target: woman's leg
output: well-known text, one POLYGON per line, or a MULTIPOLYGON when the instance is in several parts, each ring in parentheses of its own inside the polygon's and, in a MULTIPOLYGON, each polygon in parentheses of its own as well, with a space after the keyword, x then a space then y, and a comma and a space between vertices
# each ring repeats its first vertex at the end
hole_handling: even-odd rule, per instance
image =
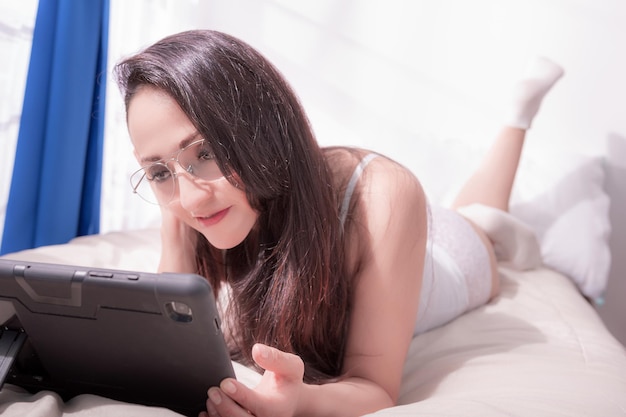
POLYGON ((519 270, 535 267, 542 261, 538 245, 529 245, 524 242, 536 242, 533 231, 519 221, 506 214, 509 209, 509 202, 527 131, 538 111, 544 97, 563 74, 562 67, 544 58, 537 58, 530 64, 525 78, 518 82, 515 87, 515 94, 509 117, 479 166, 462 187, 452 206, 469 220, 488 250, 492 272, 491 297, 499 293, 499 276, 497 272, 496 258, 501 261, 508 262, 519 270), (476 205, 487 206, 481 208, 476 205))
POLYGON ((479 166, 465 183, 456 197, 452 205, 454 209, 477 203, 496 208, 508 212, 510 197, 520 158, 526 134, 526 130, 520 128, 506 126, 500 132, 479 166))
POLYGON ((477 203, 496 208, 508 212, 509 201, 527 130, 529 129, 544 97, 563 74, 563 69, 555 63, 544 58, 537 58, 531 62, 524 78, 516 83, 510 113, 504 122, 504 126, 490 149, 477 169, 463 186, 453 203, 453 209, 477 203))

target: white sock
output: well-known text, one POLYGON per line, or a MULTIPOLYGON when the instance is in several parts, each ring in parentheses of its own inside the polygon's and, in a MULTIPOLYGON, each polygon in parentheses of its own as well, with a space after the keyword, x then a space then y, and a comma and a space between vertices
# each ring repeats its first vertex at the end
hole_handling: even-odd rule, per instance
POLYGON ((543 99, 557 81, 563 76, 564 72, 563 68, 554 62, 544 57, 536 57, 529 63, 524 77, 515 84, 513 92, 513 99, 512 106, 507 117, 504 120, 506 126, 516 127, 526 130, 530 128, 531 124, 539 109, 543 99))
POLYGON ((518 270, 525 270, 534 269, 542 265, 541 249, 536 235, 532 229, 524 223, 507 212, 491 207, 480 204, 472 204, 458 209, 458 212, 481 228, 493 243, 496 256, 498 262, 518 270))

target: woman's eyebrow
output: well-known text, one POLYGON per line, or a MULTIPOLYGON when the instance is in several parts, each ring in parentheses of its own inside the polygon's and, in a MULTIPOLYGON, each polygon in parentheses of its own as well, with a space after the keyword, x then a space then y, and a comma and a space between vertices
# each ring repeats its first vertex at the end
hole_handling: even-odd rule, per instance
POLYGON ((201 133, 196 131, 188 136, 186 138, 179 142, 179 149, 183 149, 184 148, 193 142, 200 139, 201 137, 201 133))
MULTIPOLYGON (((187 146, 191 143, 196 140, 201 136, 200 132, 195 131, 183 139, 179 143, 179 150, 187 146)), ((165 160, 169 159, 175 155, 179 151, 176 151, 171 154, 169 158, 164 158, 160 156, 156 155, 144 157, 141 158, 140 163, 142 164, 148 162, 156 162, 165 160)))

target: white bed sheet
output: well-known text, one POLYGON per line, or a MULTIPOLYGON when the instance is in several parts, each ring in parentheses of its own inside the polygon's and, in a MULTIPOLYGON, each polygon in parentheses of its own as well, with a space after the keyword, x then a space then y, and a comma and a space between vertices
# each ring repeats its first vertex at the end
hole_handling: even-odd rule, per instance
MULTIPOLYGON (((606 417, 626 415, 626 354, 624 349, 607 330, 592 307, 581 296, 570 279, 549 269, 520 272, 502 268, 502 293, 496 300, 444 326, 421 335, 413 339, 405 369, 399 406, 373 413, 372 416, 600 416, 606 417)), ((143 230, 77 238, 68 244, 40 248, 9 255, 13 258, 44 262, 65 263, 152 271, 158 262, 158 230, 143 230)), ((29 394, 7 385, 0 393, 0 411, 3 416, 89 417, 126 416, 178 416, 172 411, 122 403, 92 395, 82 395, 64 404, 56 394, 48 392, 29 394)), ((238 377, 252 386, 258 378, 257 373, 237 365, 238 377)))

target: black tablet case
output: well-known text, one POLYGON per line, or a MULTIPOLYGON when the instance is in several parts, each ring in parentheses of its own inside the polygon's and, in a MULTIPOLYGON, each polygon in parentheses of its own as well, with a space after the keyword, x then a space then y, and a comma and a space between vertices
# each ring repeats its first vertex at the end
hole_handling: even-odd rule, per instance
POLYGON ((186 415, 195 415, 205 408, 208 387, 219 384, 222 379, 235 376, 220 326, 220 322, 212 289, 204 278, 191 274, 161 274, 38 263, 0 259, 0 299, 12 302, 17 316, 4 324, 0 347, 0 371, 8 371, 4 382, 20 386, 34 392, 44 389, 55 391, 65 400, 82 393, 90 393, 128 402, 166 407, 186 415))

